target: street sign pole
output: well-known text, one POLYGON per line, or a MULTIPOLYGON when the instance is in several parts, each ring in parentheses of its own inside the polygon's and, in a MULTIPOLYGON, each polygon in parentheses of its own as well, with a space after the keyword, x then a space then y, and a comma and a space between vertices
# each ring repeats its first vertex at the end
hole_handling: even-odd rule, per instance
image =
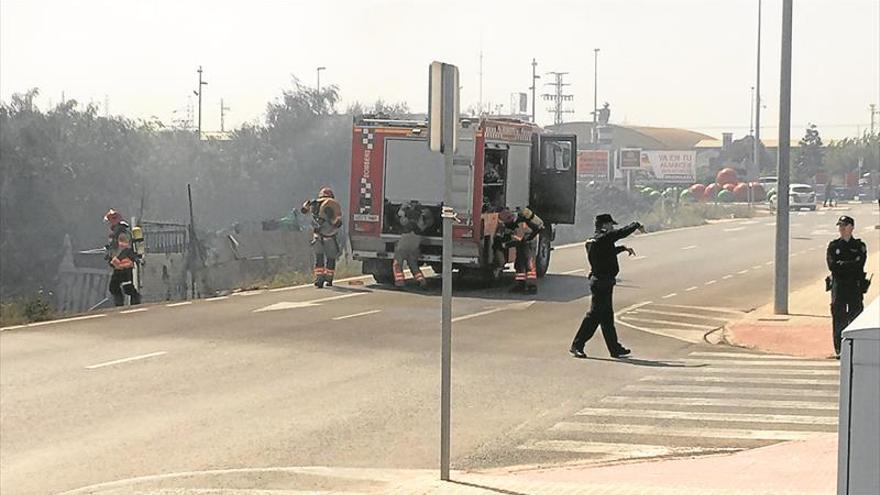
POLYGON ((451 392, 452 294, 452 232, 455 213, 453 206, 453 161, 457 146, 457 132, 459 124, 459 85, 458 68, 452 65, 435 62, 430 65, 429 88, 429 145, 432 151, 439 151, 443 153, 445 166, 445 188, 442 215, 443 222, 441 340, 441 428, 440 451, 440 478, 444 481, 450 481, 451 392))
POLYGON ((774 314, 788 314, 789 300, 789 227, 790 157, 791 95, 792 41, 792 0, 783 0, 783 12, 780 91, 779 132, 777 175, 777 194, 775 267, 774 314))

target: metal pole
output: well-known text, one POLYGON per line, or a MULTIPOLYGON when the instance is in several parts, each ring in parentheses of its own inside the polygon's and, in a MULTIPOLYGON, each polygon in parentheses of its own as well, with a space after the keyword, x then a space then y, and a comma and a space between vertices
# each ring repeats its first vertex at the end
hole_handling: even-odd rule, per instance
POLYGON ((792 18, 793 0, 783 0, 783 15, 780 90, 779 135, 777 173, 778 177, 777 190, 775 282, 774 314, 788 314, 789 264, 789 231, 790 153, 791 99, 792 34, 792 18))
POLYGON ((530 89, 532 90, 532 108, 531 113, 532 119, 532 123, 536 123, 536 112, 535 114, 536 102, 535 100, 536 96, 536 81, 540 76, 536 75, 536 71, 537 63, 534 57, 531 66, 532 64, 532 85, 530 89))
POLYGON ((875 125, 875 117, 877 113, 875 104, 871 104, 869 105, 871 114, 870 117, 870 135, 872 136, 874 135, 875 125))
POLYGON ((755 118, 753 148, 753 161, 760 176, 760 125, 761 103, 761 24, 762 0, 758 0, 758 22, 757 45, 756 79, 755 88, 755 118))
POLYGON ((202 85, 203 87, 202 75, 203 71, 200 65, 198 71, 199 76, 198 99, 198 139, 201 140, 202 134, 202 85))
POLYGON ((593 119, 593 135, 591 141, 594 145, 594 149, 597 148, 596 144, 598 143, 597 134, 597 111, 598 107, 597 96, 597 81, 598 83, 597 69, 599 48, 594 48, 594 98, 593 119))
MULTIPOLYGON (((453 248, 452 235, 454 213, 451 209, 453 205, 452 194, 453 184, 454 126, 458 125, 450 115, 444 112, 443 150, 445 165, 444 212, 443 218, 442 281, 441 339, 441 479, 449 482, 450 476, 451 397, 452 293, 452 252, 453 248)), ((444 105, 450 105, 454 100, 454 89, 452 84, 443 84, 444 93, 443 97, 444 105)), ((447 73, 444 69, 443 78, 447 77, 447 73)))

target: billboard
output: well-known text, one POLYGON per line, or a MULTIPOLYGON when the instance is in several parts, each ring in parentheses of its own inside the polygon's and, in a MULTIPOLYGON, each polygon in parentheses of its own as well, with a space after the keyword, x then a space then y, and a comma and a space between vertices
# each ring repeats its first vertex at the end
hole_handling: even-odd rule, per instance
POLYGON ((664 182, 691 183, 695 182, 695 177, 696 151, 642 151, 640 161, 641 169, 652 174, 656 180, 664 182))
POLYGON ((601 180, 605 181, 609 180, 609 152, 606 150, 579 150, 577 153, 577 164, 578 182, 582 181, 587 182, 595 180, 601 180))
POLYGON ((635 148, 623 148, 619 150, 619 164, 618 168, 621 170, 637 170, 641 168, 641 149, 635 148))

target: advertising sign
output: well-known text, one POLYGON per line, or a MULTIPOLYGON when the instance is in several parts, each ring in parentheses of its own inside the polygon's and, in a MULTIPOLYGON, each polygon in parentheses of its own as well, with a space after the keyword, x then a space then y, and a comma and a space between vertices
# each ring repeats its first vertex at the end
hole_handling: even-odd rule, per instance
POLYGON ((664 182, 691 183, 695 181, 695 173, 696 151, 643 151, 641 154, 641 168, 646 171, 652 174, 656 180, 664 182))
POLYGON ((579 182, 587 182, 597 180, 605 181, 609 180, 608 174, 609 170, 609 152, 606 150, 582 150, 577 152, 577 170, 579 182))
POLYGON ((621 170, 637 170, 641 168, 641 149, 635 148, 623 148, 619 150, 619 164, 618 168, 621 170))

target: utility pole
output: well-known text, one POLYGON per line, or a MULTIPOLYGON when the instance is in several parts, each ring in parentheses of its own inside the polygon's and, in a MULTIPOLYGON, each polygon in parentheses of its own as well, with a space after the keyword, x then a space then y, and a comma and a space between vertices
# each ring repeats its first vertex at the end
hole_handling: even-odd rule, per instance
POLYGON ((104 103, 104 114, 105 118, 109 118, 109 95, 105 94, 104 103))
POLYGON ((791 77, 792 55, 792 18, 793 0, 783 0, 782 40, 779 115, 779 135, 777 173, 778 178, 777 189, 776 236, 774 304, 774 314, 788 314, 789 264, 789 229, 790 149, 791 117, 791 77))
POLYGON ((479 75, 478 112, 479 116, 483 114, 483 51, 481 46, 479 57, 479 75))
POLYGON ((547 72, 555 78, 555 82, 548 83, 546 84, 555 87, 554 93, 544 94, 542 96, 545 100, 553 102, 553 106, 548 108, 549 111, 554 113, 554 124, 558 125, 562 123, 563 114, 575 113, 572 109, 563 109, 563 102, 568 101, 573 101, 574 97, 572 94, 567 94, 563 93, 564 87, 571 85, 564 82, 564 77, 569 72, 547 72))
POLYGON ((203 81, 203 70, 200 65, 197 71, 199 77, 198 86, 198 90, 193 93, 198 96, 198 121, 197 136, 200 141, 202 138, 202 100, 203 86, 209 84, 205 81, 203 81))
POLYGON ((322 66, 318 67, 317 67, 316 71, 317 75, 317 84, 316 89, 317 87, 317 91, 320 95, 321 83, 320 79, 321 75, 321 71, 326 70, 326 67, 322 66))
POLYGON ((875 131, 875 117, 880 111, 876 110, 877 104, 869 104, 870 112, 870 135, 873 136, 875 131))
POLYGON ((536 114, 535 110, 536 96, 536 83, 539 78, 540 80, 540 75, 537 75, 536 72, 537 63, 534 57, 531 64, 532 68, 532 84, 530 88, 532 101, 531 104, 531 119, 532 123, 536 123, 536 114))
POLYGON ((224 105, 224 101, 221 97, 220 106, 221 128, 221 132, 225 132, 225 112, 229 110, 230 110, 230 108, 224 105))
MULTIPOLYGON (((749 136, 754 136, 754 116, 755 110, 754 106, 755 100, 755 87, 751 85, 750 90, 751 91, 750 98, 750 119, 749 136)), ((754 161, 754 155, 753 158, 754 161)))
POLYGON ((761 102, 761 49, 761 28, 762 0, 758 0, 758 18, 757 37, 756 76, 754 104, 755 117, 753 147, 753 164, 760 175, 760 126, 761 102))
POLYGON ((598 104, 597 94, 598 76, 598 54, 600 50, 599 48, 594 48, 594 102, 592 114, 593 114, 593 125, 592 127, 593 133, 591 141, 593 142, 594 148, 598 148, 598 137, 597 124, 598 104))

